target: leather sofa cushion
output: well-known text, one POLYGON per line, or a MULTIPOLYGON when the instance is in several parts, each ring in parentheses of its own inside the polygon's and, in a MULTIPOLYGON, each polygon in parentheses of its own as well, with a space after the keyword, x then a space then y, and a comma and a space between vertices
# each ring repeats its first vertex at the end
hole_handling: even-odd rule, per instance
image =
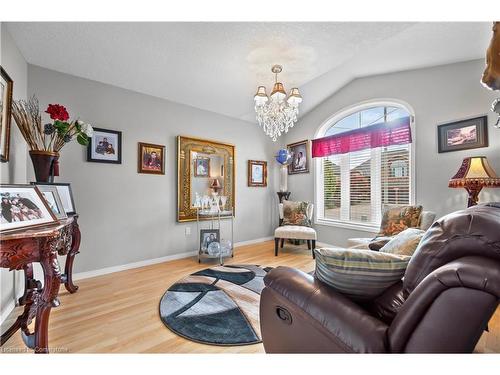
POLYGON ((407 265, 410 260, 409 256, 397 255, 366 250, 337 248, 323 248, 315 250, 316 258, 316 267, 315 276, 321 281, 331 286, 339 292, 354 300, 360 301, 373 299, 379 295, 396 282, 400 281, 405 272, 407 265))

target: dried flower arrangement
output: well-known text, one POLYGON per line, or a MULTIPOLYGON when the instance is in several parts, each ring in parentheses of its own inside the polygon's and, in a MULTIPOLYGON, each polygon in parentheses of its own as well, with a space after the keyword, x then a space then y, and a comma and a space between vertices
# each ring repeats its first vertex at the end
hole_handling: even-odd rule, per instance
POLYGON ((93 132, 92 126, 79 120, 69 121, 69 114, 64 106, 57 104, 50 104, 45 112, 50 115, 52 122, 42 125, 42 120, 40 112, 38 99, 33 95, 28 101, 20 100, 13 102, 12 109, 12 114, 14 119, 29 147, 33 151, 45 151, 58 153, 64 145, 76 138, 77 142, 84 146, 88 145, 93 132))

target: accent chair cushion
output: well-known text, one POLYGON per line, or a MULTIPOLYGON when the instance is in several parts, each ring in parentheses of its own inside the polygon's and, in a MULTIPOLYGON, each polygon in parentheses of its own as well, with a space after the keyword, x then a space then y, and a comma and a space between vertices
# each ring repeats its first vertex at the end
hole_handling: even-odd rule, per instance
POLYGON ((311 222, 308 216, 308 211, 310 203, 306 202, 299 201, 299 202, 284 200, 283 203, 283 225, 304 226, 311 227, 311 222))
POLYGON ((425 232, 426 231, 416 228, 409 228, 396 235, 380 249, 380 252, 390 253, 391 254, 412 256, 420 242, 425 232))
POLYGON ((404 275, 408 264, 411 258, 410 256, 399 255, 368 250, 352 249, 334 247, 332 248, 315 249, 316 261, 315 277, 353 300, 364 301, 373 299, 381 294, 392 285, 400 281, 404 275))
POLYGON ((276 229, 274 237, 277 238, 292 239, 315 240, 317 236, 316 232, 313 228, 305 226, 299 226, 288 225, 284 226, 281 226, 276 229))
POLYGON ((377 236, 393 236, 408 228, 419 228, 420 216, 422 212, 422 206, 403 206, 387 209, 384 213, 382 219, 380 230, 377 236))

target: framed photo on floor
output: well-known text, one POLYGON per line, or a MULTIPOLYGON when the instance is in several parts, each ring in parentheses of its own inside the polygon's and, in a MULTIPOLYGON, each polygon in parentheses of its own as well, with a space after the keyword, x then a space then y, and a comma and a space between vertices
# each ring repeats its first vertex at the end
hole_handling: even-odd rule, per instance
POLYGON ((90 142, 87 149, 87 161, 91 162, 108 163, 121 164, 122 132, 118 131, 99 128, 94 128, 93 136, 90 138, 90 142))
POLYGON ((67 215, 76 215, 76 210, 75 206, 71 187, 70 183, 50 183, 32 182, 31 184, 38 186, 41 189, 45 189, 45 186, 55 186, 57 190, 60 199, 64 210, 67 215))
POLYGON ((310 156, 309 147, 309 141, 307 140, 302 141, 287 145, 287 149, 292 153, 292 161, 288 167, 288 174, 290 175, 292 174, 309 173, 309 154, 310 156))
POLYGON ((1 162, 7 162, 9 159, 10 134, 11 120, 12 96, 13 90, 13 81, 4 69, 0 65, 0 158, 1 162))
POLYGON ((138 142, 138 173, 154 174, 158 174, 165 175, 165 146, 153 144, 138 142))
POLYGON ((267 162, 263 161, 249 160, 248 163, 248 187, 267 187, 267 162))
POLYGON ((56 185, 36 185, 42 194, 51 210, 58 220, 68 218, 63 204, 59 195, 58 190, 56 185))
POLYGON ((39 189, 34 185, 6 185, 2 184, 0 187, 1 205, 0 222, 0 233, 8 232, 23 229, 32 228, 57 222, 57 219, 48 205, 39 189))
POLYGON ((438 152, 440 153, 465 150, 487 147, 488 145, 487 115, 453 122, 445 124, 438 125, 438 152))

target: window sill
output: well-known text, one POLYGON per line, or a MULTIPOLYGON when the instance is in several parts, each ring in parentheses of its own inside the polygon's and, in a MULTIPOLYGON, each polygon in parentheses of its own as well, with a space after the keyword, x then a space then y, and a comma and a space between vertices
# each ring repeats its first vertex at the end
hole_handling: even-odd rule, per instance
POLYGON ((367 232, 373 233, 377 233, 379 231, 379 227, 375 225, 371 224, 366 224, 354 222, 341 221, 324 219, 316 219, 315 224, 324 226, 328 226, 348 229, 367 232))

